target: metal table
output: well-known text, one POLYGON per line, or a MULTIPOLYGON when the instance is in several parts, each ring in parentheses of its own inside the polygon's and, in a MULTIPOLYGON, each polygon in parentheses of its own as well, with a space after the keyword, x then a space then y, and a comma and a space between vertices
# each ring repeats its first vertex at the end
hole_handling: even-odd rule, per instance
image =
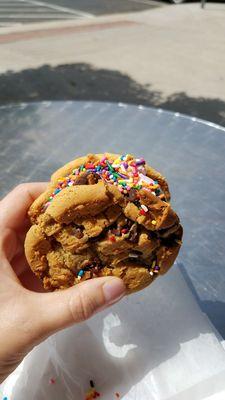
POLYGON ((169 179, 173 206, 180 216, 184 227, 184 244, 178 258, 186 278, 196 296, 203 310, 210 318, 223 337, 225 337, 225 216, 224 208, 225 202, 225 129, 214 124, 178 114, 141 106, 94 102, 78 102, 47 102, 0 107, 0 135, 1 139, 0 158, 1 195, 3 195, 18 183, 28 181, 48 180, 51 172, 71 159, 89 152, 105 152, 131 153, 145 157, 149 163, 164 174, 169 179))

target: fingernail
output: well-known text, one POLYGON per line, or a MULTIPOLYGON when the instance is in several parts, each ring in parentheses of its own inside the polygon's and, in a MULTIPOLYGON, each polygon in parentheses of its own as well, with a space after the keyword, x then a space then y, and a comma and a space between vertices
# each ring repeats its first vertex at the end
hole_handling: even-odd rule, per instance
POLYGON ((125 293, 125 287, 122 280, 118 278, 111 278, 110 280, 103 285, 103 291, 107 305, 113 303, 123 297, 125 293))

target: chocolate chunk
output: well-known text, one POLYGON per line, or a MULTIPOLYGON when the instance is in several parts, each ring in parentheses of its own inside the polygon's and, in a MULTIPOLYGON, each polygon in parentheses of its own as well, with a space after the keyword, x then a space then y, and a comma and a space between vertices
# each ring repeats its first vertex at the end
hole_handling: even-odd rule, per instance
POLYGON ((76 226, 73 230, 74 236, 79 239, 81 239, 84 235, 81 228, 77 227, 76 226))
POLYGON ((131 227, 129 231, 129 233, 128 240, 132 242, 133 243, 139 242, 138 241, 138 228, 137 223, 134 223, 131 227))
POLYGON ((75 185, 88 185, 86 184, 92 185, 98 183, 99 178, 100 179, 99 175, 95 173, 90 171, 87 171, 82 173, 74 179, 75 185))
POLYGON ((128 197, 131 202, 135 202, 134 201, 136 198, 136 190, 135 189, 131 189, 129 192, 129 196, 128 197))
POLYGON ((139 208, 140 208, 141 204, 139 200, 135 200, 133 203, 139 208))
POLYGON ((159 237, 166 238, 173 234, 174 233, 179 229, 179 224, 175 224, 175 225, 171 227, 166 229, 162 229, 158 231, 158 233, 159 237))
POLYGON ((101 261, 97 258, 93 259, 95 260, 84 261, 83 266, 82 264, 82 269, 86 271, 93 270, 95 273, 99 271, 102 267, 101 261))
POLYGON ((131 221, 131 220, 126 218, 126 222, 125 227, 131 228, 132 224, 133 226, 133 221, 131 221))
POLYGON ((103 266, 101 262, 97 257, 93 262, 92 265, 94 269, 95 272, 98 271, 103 268, 103 266))
POLYGON ((140 256, 143 254, 141 251, 137 250, 132 250, 132 254, 134 254, 140 256))
POLYGON ((87 185, 88 183, 88 178, 89 172, 85 172, 80 175, 76 177, 74 181, 75 185, 87 185))
POLYGON ((98 174, 94 173, 89 173, 88 178, 87 176, 88 184, 90 185, 97 184, 100 178, 100 176, 98 174))

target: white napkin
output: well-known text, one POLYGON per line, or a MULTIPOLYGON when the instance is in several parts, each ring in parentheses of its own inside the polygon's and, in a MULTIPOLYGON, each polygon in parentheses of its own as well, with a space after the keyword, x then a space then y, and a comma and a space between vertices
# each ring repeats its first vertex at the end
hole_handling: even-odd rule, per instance
POLYGON ((65 330, 54 335, 32 351, 18 368, 4 383, 1 388, 3 396, 7 396, 9 400, 83 400, 88 389, 90 378, 94 381, 96 388, 101 395, 100 400, 116 400, 116 392, 120 394, 120 400, 201 400, 225 389, 225 352, 212 325, 201 311, 185 282, 178 267, 174 266, 168 274, 158 279, 149 287, 143 291, 127 297, 111 308, 97 315, 87 322, 65 330), (54 383, 49 383, 49 379, 54 379, 54 383))

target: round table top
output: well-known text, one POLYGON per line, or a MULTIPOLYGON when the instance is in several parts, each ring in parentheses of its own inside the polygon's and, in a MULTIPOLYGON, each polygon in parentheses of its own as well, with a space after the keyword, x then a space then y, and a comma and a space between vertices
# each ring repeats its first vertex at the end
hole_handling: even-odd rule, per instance
POLYGON ((148 163, 165 175, 169 181, 172 197, 172 204, 179 216, 184 227, 184 243, 178 259, 181 264, 186 280, 195 294, 203 310, 210 318, 222 336, 225 336, 225 321, 223 317, 225 309, 225 214, 224 210, 225 200, 225 129, 214 124, 179 114, 141 106, 95 102, 84 102, 69 101, 65 102, 44 102, 0 107, 0 135, 1 139, 0 158, 1 195, 3 195, 20 182, 49 180, 50 174, 61 165, 81 155, 98 152, 132 153, 145 158, 148 163))

